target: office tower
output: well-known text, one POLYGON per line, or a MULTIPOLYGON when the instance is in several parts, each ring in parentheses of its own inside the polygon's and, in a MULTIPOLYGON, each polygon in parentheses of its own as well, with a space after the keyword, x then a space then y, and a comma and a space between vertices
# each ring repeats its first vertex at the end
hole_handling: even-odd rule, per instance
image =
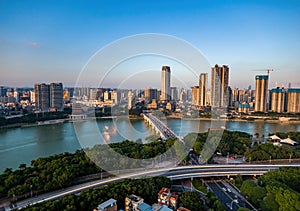
POLYGON ((200 91, 199 86, 196 86, 192 87, 192 104, 194 105, 198 105, 200 104, 200 100, 199 91, 200 91))
POLYGON ((290 90, 291 86, 291 82, 288 83, 288 87, 290 90))
POLYGON ((284 112, 285 98, 285 90, 286 89, 277 87, 271 90, 271 110, 274 112, 280 113, 284 112))
POLYGON ((170 100, 170 75, 171 77, 170 67, 168 66, 162 66, 161 83, 161 99, 162 101, 166 101, 170 100))
POLYGON ((50 107, 56 110, 62 110, 63 108, 63 84, 61 83, 51 83, 50 86, 50 107))
POLYGON ((224 65, 223 66, 219 66, 216 64, 211 70, 211 106, 216 107, 227 107, 228 105, 228 98, 229 98, 228 94, 229 74, 229 70, 228 66, 224 65))
POLYGON ((299 113, 300 111, 300 88, 290 88, 289 90, 288 88, 287 95, 288 95, 287 98, 288 102, 287 103, 287 112, 294 113, 299 113))
POLYGON ((36 110, 41 111, 49 111, 50 105, 50 85, 48 85, 44 83, 40 84, 35 84, 34 86, 35 100, 35 104, 36 110))
POLYGON ((144 91, 144 95, 147 103, 153 102, 152 101, 153 99, 156 100, 158 99, 158 93, 157 89, 150 88, 146 88, 144 91))
POLYGON ((171 99, 171 100, 176 101, 178 101, 179 97, 178 99, 178 91, 177 87, 170 87, 170 93, 171 97, 170 95, 171 99))
POLYGON ((256 83, 255 100, 255 107, 254 111, 259 112, 266 112, 267 110, 268 84, 268 75, 258 75, 254 78, 256 79, 256 83))
POLYGON ((208 74, 206 73, 201 73, 199 79, 199 105, 202 106, 206 106, 207 104, 207 94, 206 96, 207 91, 208 79, 208 74))

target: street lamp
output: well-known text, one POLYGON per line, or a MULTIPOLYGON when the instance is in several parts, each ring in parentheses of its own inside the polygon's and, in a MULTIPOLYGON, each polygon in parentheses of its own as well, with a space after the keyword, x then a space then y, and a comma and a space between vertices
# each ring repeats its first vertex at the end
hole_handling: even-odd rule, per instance
POLYGON ((30 186, 31 194, 31 199, 33 194, 32 189, 32 183, 30 186))
POLYGON ((237 199, 233 199, 231 203, 230 204, 229 208, 230 208, 231 211, 233 207, 232 207, 234 202, 235 203, 236 203, 237 205, 238 201, 237 199))

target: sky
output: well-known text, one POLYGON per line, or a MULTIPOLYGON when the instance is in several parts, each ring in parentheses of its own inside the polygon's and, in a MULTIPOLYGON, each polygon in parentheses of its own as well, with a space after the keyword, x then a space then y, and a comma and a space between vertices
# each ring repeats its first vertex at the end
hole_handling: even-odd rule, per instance
MULTIPOLYGON (((206 0, 138 1, 133 0, 125 1, 104 0, 90 1, 63 0, 57 1, 24 0, 20 1, 8 0, 0 0, 0 86, 23 87, 27 86, 32 87, 34 83, 64 82, 64 86, 72 86, 76 85, 84 70, 90 66, 101 52, 120 40, 140 34, 152 33, 177 38, 199 50, 210 66, 227 64, 230 69, 230 76, 229 83, 232 88, 245 88, 250 85, 254 86, 254 78, 256 74, 266 74, 265 69, 275 69, 270 75, 270 87, 274 87, 276 83, 286 87, 290 81, 294 87, 300 87, 300 0, 294 0, 257 0, 247 1, 243 0, 223 1, 206 0)), ((183 78, 188 68, 177 60, 158 56, 140 56, 127 58, 130 62, 119 62, 110 73, 110 77, 106 77, 108 70, 99 67, 97 80, 99 85, 112 86, 119 86, 114 79, 119 78, 128 88, 151 86, 155 87, 160 85, 160 73, 162 65, 170 65, 172 73, 179 73, 171 82, 173 86, 179 86, 178 81, 183 80, 185 84, 192 86, 197 85, 197 77, 183 78), (122 81, 130 76, 132 80, 122 81), (140 72, 134 72, 138 66, 140 72), (106 84, 101 84, 101 79, 106 84), (143 71, 148 73, 143 75, 143 71)), ((196 75, 202 72, 210 73, 210 68, 200 66, 193 69, 196 75)), ((154 47, 164 48, 164 43, 149 43, 154 47)), ((129 48, 123 49, 118 49, 110 54, 112 58, 117 50, 126 52, 129 48)), ((85 81, 87 86, 95 86, 94 82, 85 81)), ((180 51, 175 44, 170 51, 180 51)), ((106 68, 105 60, 99 65, 106 68)))

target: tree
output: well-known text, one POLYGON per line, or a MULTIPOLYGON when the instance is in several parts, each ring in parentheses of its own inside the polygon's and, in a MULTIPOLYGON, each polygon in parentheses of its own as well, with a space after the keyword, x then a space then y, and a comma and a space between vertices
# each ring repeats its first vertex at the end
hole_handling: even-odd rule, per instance
POLYGON ((185 208, 192 210, 203 210, 204 208, 204 206, 201 197, 195 192, 183 192, 183 193, 179 195, 179 201, 182 203, 185 208))

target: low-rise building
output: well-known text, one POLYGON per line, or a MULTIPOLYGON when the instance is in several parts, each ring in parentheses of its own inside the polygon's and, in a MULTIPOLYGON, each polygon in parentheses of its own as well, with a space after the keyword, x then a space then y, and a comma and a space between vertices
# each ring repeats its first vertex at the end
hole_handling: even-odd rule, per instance
POLYGON ((125 211, 139 211, 137 207, 142 204, 144 203, 144 199, 140 197, 133 194, 130 195, 125 198, 125 211))
POLYGON ((158 204, 163 204, 168 206, 170 205, 170 201, 171 193, 169 188, 166 188, 164 187, 159 191, 158 196, 158 204))
POLYGON ((116 200, 112 198, 98 205, 97 209, 94 209, 94 211, 117 211, 117 200, 116 200))

